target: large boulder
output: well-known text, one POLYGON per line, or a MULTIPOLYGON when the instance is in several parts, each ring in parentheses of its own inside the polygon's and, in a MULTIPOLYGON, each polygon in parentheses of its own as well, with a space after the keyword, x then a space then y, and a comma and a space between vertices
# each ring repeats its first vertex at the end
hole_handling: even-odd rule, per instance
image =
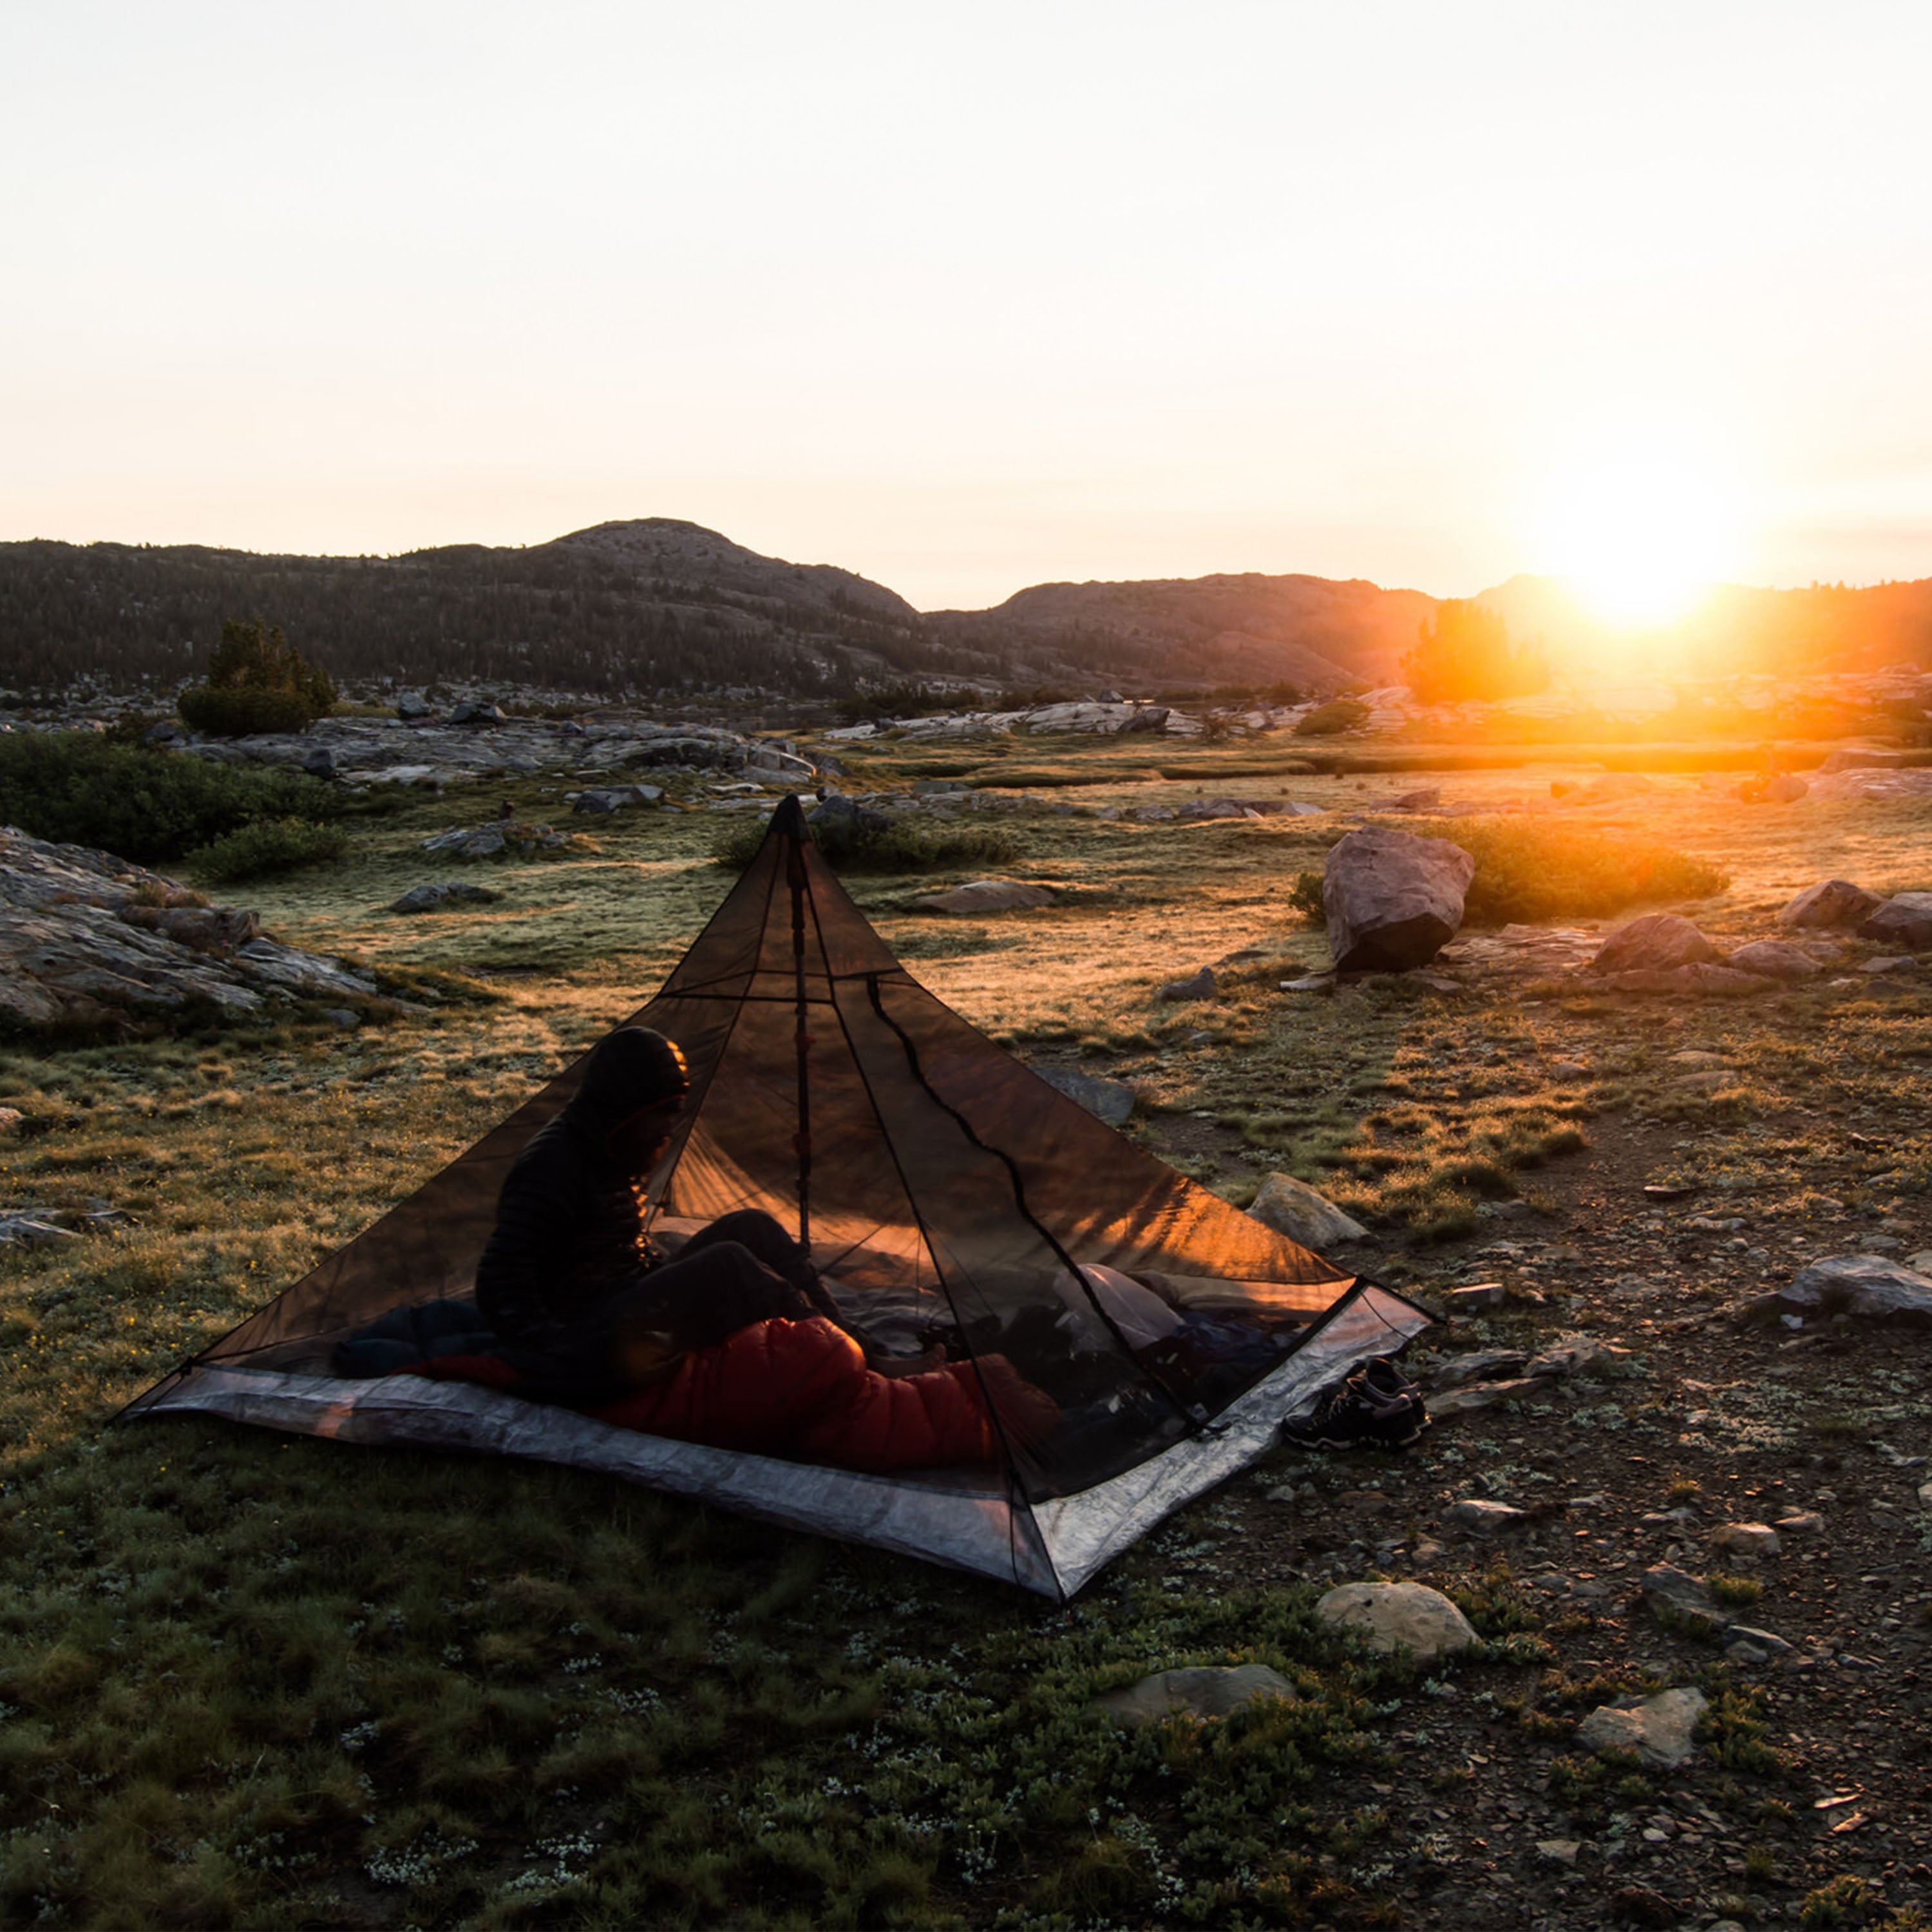
POLYGON ((1368 1239, 1370 1232, 1314 1189, 1286 1174, 1272 1173, 1265 1179, 1248 1211, 1251 1216, 1276 1232, 1318 1252, 1333 1246, 1368 1239))
POLYGON ((1856 928, 1859 937, 1880 944, 1898 946, 1916 951, 1932 949, 1932 893, 1906 892, 1896 895, 1870 914, 1856 928))
POLYGON ((923 896, 911 902, 914 910, 962 916, 971 916, 1013 910, 1033 909, 1053 904, 1056 896, 1051 888, 1016 881, 988 880, 972 882, 944 892, 923 896))
POLYGON ((1632 972, 1665 972, 1689 964, 1716 964, 1724 958, 1721 952, 1690 920, 1678 914, 1654 914, 1640 916, 1610 934, 1586 969, 1593 974, 1605 974, 1632 972))
POLYGON ((1862 1254, 1823 1258, 1805 1268, 1786 1287, 1750 1304, 1754 1310, 1766 1316, 1790 1315, 1802 1318, 1827 1318, 1841 1314, 1856 1319, 1920 1326, 1932 1324, 1932 1276, 1876 1255, 1862 1254))
POLYGON ((1372 826, 1348 834, 1329 851, 1324 871, 1323 904, 1331 950, 1336 970, 1401 971, 1426 964, 1460 928, 1466 893, 1477 867, 1472 854, 1448 842, 1372 826))
POLYGON ((1831 879, 1813 884, 1796 894, 1777 914, 1780 923, 1802 928, 1855 928, 1883 904, 1881 896, 1841 879, 1831 879))

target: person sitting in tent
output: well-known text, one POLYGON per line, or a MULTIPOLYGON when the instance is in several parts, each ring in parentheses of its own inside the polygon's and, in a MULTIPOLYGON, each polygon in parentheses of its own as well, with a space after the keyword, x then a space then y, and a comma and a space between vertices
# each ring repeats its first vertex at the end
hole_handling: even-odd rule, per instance
POLYGON ((717 1346, 746 1327, 772 1318, 838 1319, 838 1310, 804 1251, 769 1214, 749 1209, 725 1216, 698 1232, 668 1260, 646 1237, 638 1190, 668 1145, 688 1086, 685 1059, 674 1042, 645 1028, 624 1028, 605 1037, 590 1057, 576 1094, 519 1155, 502 1186, 495 1227, 478 1267, 476 1300, 490 1328, 539 1380, 569 1388, 580 1399, 611 1398, 646 1381, 681 1354, 717 1346))

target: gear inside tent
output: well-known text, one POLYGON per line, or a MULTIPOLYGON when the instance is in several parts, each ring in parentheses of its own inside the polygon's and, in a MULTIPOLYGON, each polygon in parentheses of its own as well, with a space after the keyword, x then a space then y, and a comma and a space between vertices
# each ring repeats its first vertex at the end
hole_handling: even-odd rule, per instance
POLYGON ((539 1459, 604 1472, 785 1525, 903 1552, 1064 1598, 1172 1510, 1262 1454, 1282 1422, 1357 1361, 1397 1348, 1428 1318, 1404 1298, 1350 1275, 1234 1208, 1092 1118, 914 982, 853 902, 814 846, 797 801, 784 801, 752 862, 655 998, 624 1024, 656 1030, 683 1049, 691 1086, 676 1136, 639 1187, 652 1234, 668 1246, 732 1210, 764 1209, 803 1241, 848 1330, 878 1362, 940 1343, 990 1418, 984 1455, 944 1468, 871 1471, 661 1436, 484 1386, 405 1372, 371 1378, 342 1373, 342 1345, 382 1318, 470 1298, 506 1173, 525 1144, 569 1102, 584 1072, 582 1060, 309 1276, 130 1406, 130 1415, 192 1411, 362 1444, 405 1443, 539 1459))

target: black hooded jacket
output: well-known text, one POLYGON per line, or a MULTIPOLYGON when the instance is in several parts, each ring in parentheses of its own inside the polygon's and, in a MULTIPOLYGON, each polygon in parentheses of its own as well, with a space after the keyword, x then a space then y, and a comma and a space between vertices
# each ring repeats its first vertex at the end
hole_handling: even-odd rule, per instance
POLYGON ((528 1348, 545 1348, 616 1292, 634 1282, 662 1258, 644 1239, 640 1180, 608 1151, 608 1135, 642 1107, 682 1088, 682 1068, 668 1078, 664 1055, 668 1044, 654 1034, 628 1028, 607 1037, 591 1058, 577 1095, 525 1148, 504 1181, 496 1225, 477 1270, 476 1299, 484 1318, 504 1340, 528 1348))

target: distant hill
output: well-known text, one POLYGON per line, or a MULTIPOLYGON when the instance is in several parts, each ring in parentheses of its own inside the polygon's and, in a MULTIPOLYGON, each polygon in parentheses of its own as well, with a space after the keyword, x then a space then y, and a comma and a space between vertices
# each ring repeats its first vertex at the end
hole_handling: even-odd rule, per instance
POLYGON ((748 686, 797 693, 847 688, 856 675, 922 672, 932 657, 918 614, 895 592, 845 570, 765 557, 686 521, 652 518, 603 524, 529 548, 443 546, 388 558, 280 556, 208 548, 35 542, 0 544, 0 686, 46 688, 87 676, 168 686, 203 662, 225 616, 266 616, 339 679, 473 680, 615 694, 748 686))
POLYGON ((1181 580, 1048 584, 1024 590, 988 611, 934 613, 926 621, 938 636, 991 647, 1025 644, 1099 668, 1130 665, 1161 679, 1264 683, 1284 681, 1316 688, 1334 688, 1352 682, 1390 682, 1436 600, 1419 591, 1384 589, 1364 580, 1336 580, 1306 575, 1242 573, 1181 580))

